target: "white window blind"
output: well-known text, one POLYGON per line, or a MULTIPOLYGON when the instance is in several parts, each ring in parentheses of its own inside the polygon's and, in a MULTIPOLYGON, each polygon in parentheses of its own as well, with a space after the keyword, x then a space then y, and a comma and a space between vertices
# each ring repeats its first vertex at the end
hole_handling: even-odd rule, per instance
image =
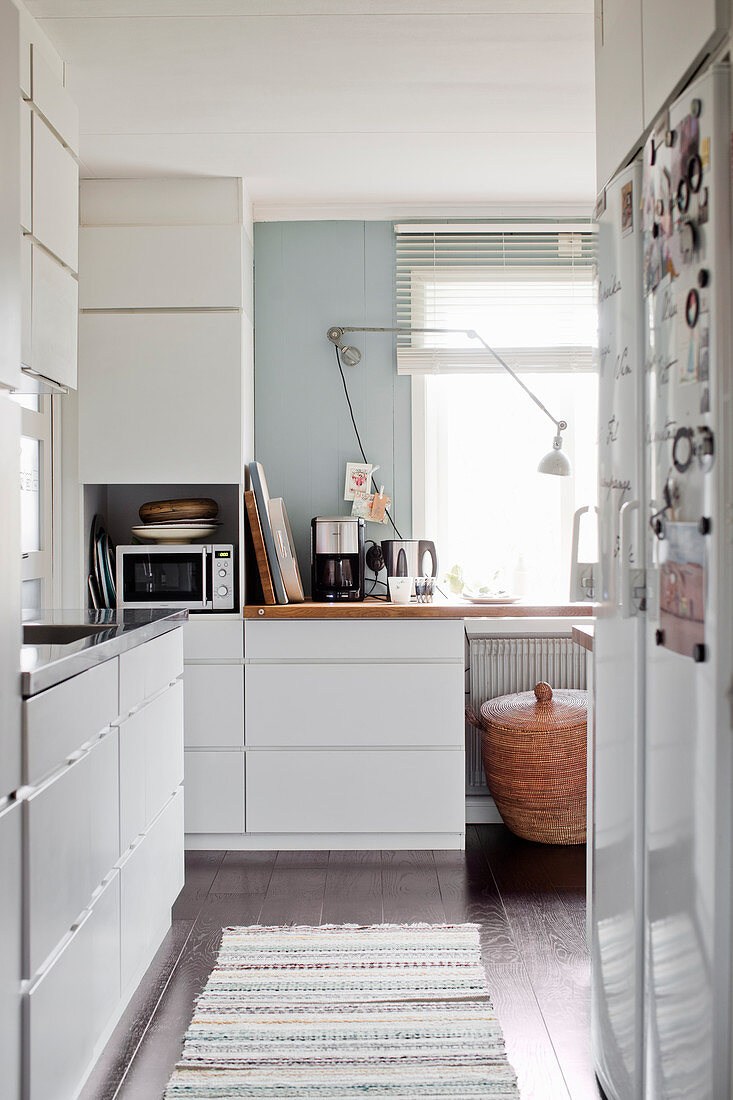
MULTIPOLYGON (((531 371, 594 369, 596 355, 595 226, 581 223, 447 225, 396 225, 396 324, 407 327, 474 329, 516 369, 531 371)), ((412 334, 397 337, 397 361, 399 374, 470 373, 502 370, 487 350, 463 334, 412 334)))

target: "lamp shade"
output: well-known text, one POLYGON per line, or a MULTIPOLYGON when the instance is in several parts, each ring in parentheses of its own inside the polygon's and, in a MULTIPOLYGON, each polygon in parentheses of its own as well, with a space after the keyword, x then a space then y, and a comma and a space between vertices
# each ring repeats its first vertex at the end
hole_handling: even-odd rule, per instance
POLYGON ((571 465, 566 455, 559 449, 553 449, 542 458, 537 468, 539 473, 561 476, 569 476, 571 472, 571 465))

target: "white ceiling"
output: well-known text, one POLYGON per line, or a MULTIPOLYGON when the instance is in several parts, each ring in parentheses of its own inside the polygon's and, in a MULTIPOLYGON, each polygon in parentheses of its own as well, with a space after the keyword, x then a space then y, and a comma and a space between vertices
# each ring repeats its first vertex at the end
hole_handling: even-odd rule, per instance
POLYGON ((594 192, 593 0, 240 0, 27 0, 27 5, 68 64, 68 86, 81 111, 81 158, 87 176, 197 175, 243 175, 257 209, 304 205, 399 204, 419 209, 516 203, 591 204, 594 192))

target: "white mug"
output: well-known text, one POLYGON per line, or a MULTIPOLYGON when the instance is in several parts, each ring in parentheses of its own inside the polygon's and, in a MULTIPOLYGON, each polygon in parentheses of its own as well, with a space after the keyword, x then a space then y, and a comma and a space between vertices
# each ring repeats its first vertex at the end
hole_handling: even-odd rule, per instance
POLYGON ((388 582, 391 601, 397 604, 409 604, 414 586, 414 578, 410 577, 389 577, 388 582))

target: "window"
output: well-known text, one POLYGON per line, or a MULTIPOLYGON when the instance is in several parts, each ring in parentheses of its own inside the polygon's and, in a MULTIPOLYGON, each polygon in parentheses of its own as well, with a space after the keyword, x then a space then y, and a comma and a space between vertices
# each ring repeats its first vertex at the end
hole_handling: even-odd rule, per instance
MULTIPOLYGON (((434 538, 441 554, 441 573, 459 567, 468 587, 515 591, 539 602, 568 600, 573 516, 577 508, 596 503, 597 439, 596 308, 594 279, 595 239, 590 226, 520 226, 468 232, 451 227, 397 226, 397 323, 406 327, 476 329, 524 379, 554 416, 568 421, 563 447, 573 467, 569 479, 538 474, 537 463, 551 447, 555 427, 486 350, 464 334, 415 333, 398 337, 398 372, 412 375, 413 411, 413 534, 434 538)), ((595 560, 594 525, 581 524, 580 560, 595 560)))
POLYGON ((52 604, 52 490, 51 395, 18 394, 12 396, 21 407, 20 493, 21 497, 21 547, 22 559, 21 574, 22 606, 25 611, 35 611, 52 604))

